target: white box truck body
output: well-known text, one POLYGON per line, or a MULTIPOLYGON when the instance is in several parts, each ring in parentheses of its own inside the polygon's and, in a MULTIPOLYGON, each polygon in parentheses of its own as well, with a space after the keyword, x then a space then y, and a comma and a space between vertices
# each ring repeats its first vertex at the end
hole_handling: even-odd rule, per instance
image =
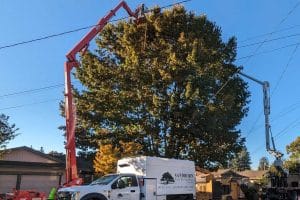
POLYGON ((86 186, 76 186, 67 188, 63 188, 58 191, 58 199, 63 200, 71 199, 74 200, 86 200, 90 199, 103 200, 191 200, 196 199, 195 192, 195 169, 194 162, 185 160, 170 159, 144 156, 120 159, 117 165, 117 174, 111 174, 103 177, 86 186))

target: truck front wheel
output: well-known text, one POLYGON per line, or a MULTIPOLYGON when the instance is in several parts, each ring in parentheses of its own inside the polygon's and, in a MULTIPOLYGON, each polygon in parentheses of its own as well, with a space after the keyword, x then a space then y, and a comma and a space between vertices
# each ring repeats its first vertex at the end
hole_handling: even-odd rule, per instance
POLYGON ((107 200, 107 199, 104 195, 97 193, 92 193, 88 194, 82 197, 80 200, 107 200))

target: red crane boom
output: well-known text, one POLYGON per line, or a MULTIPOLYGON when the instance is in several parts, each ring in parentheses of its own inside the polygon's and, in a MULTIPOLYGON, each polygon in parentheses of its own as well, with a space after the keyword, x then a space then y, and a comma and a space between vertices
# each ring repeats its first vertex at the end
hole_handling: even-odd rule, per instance
POLYGON ((65 147, 66 149, 66 186, 77 185, 82 184, 82 179, 78 177, 76 160, 75 139, 75 127, 76 123, 75 112, 75 107, 73 104, 73 98, 71 84, 71 71, 74 67, 78 67, 79 63, 76 59, 76 55, 80 52, 84 53, 88 47, 89 43, 98 33, 102 31, 104 27, 120 8, 124 8, 127 12, 129 16, 138 19, 140 15, 143 11, 143 6, 138 7, 134 12, 131 10, 125 1, 121 1, 118 5, 99 21, 76 45, 66 54, 67 60, 64 65, 65 79, 65 104, 66 126, 66 138, 67 142, 65 147))

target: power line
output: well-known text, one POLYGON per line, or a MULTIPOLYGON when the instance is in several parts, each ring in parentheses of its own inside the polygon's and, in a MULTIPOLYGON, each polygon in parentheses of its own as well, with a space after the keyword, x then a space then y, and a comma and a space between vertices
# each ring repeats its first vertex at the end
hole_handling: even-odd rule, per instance
MULTIPOLYGON (((10 93, 2 95, 0 95, 0 98, 10 97, 11 96, 20 95, 30 93, 39 92, 45 90, 52 89, 64 86, 64 84, 53 84, 55 85, 44 86, 46 87, 37 88, 26 90, 10 93)), ((296 44, 292 44, 277 48, 266 51, 261 52, 254 55, 255 56, 256 56, 269 53, 290 47, 300 45, 300 43, 294 43, 296 44)), ((241 60, 253 55, 247 55, 249 56, 245 56, 235 59, 237 60, 241 60)))
MULTIPOLYGON (((297 34, 293 34, 279 37, 267 40, 265 40, 265 43, 270 42, 271 42, 284 39, 292 37, 295 37, 300 35, 300 33, 295 33, 297 34)), ((243 48, 253 46, 259 44, 260 44, 264 41, 259 41, 261 42, 257 42, 243 45, 241 46, 236 47, 238 48, 243 48)))
MULTIPOLYGON (((287 19, 295 10, 300 4, 300 1, 294 5, 294 6, 283 19, 279 22, 274 31, 269 34, 269 37, 271 37, 273 33, 275 33, 280 25, 287 20, 287 19)), ((241 70, 241 68, 238 68, 228 79, 220 88, 216 93, 215 96, 217 96, 228 84, 231 80, 231 78, 241 70)), ((251 55, 247 57, 247 59, 244 64, 244 65, 249 62, 249 61, 257 52, 263 45, 266 41, 269 38, 266 38, 263 42, 262 41, 256 49, 255 49, 251 55)))
MULTIPOLYGON (((296 102, 298 103, 295 103, 282 110, 280 113, 276 114, 276 116, 271 119, 271 123, 276 121, 282 117, 288 114, 289 114, 297 109, 299 109, 300 108, 299 106, 300 102, 296 102)), ((254 131, 256 131, 264 126, 263 124, 261 125, 253 127, 253 125, 245 138, 247 138, 249 134, 250 134, 254 131)), ((262 113, 260 113, 260 115, 258 119, 260 119, 262 113)), ((256 121, 255 123, 257 123, 256 121)))
POLYGON ((300 119, 297 119, 293 121, 285 127, 273 137, 276 138, 280 137, 280 135, 282 135, 286 133, 289 129, 294 127, 299 124, 300 120, 300 119))
MULTIPOLYGON (((9 97, 17 95, 21 95, 25 94, 32 93, 40 92, 46 90, 57 88, 64 86, 64 84, 53 84, 55 85, 44 86, 46 87, 37 88, 26 90, 10 93, 2 95, 0 95, 0 99, 3 98, 9 97)), ((256 54, 253 56, 256 56, 269 53, 280 50, 286 48, 294 46, 300 45, 300 43, 294 43, 296 44, 292 44, 281 47, 274 49, 273 49, 266 51, 261 52, 256 54)), ((260 116, 257 118, 254 124, 251 128, 249 132, 246 137, 247 138, 254 129, 258 121, 261 116, 262 112, 261 112, 260 116)), ((241 60, 253 55, 250 55, 242 57, 235 59, 237 60, 241 60)), ((215 94, 218 95, 218 93, 224 88, 220 88, 219 90, 220 91, 215 94)), ((225 87, 225 84, 222 86, 225 87)))
MULTIPOLYGON (((276 83, 274 88, 271 94, 272 97, 274 93, 278 87, 278 86, 280 83, 284 75, 287 70, 288 67, 294 56, 294 55, 296 52, 300 43, 296 43, 295 45, 296 45, 292 53, 289 58, 289 59, 285 67, 276 83)), ((254 123, 251 127, 247 135, 246 134, 246 138, 248 138, 250 134, 255 130, 253 129, 257 126, 256 125, 261 117, 263 113, 263 111, 260 112, 260 113, 254 122, 254 123)), ((289 44, 288 46, 290 46, 289 44)))
MULTIPOLYGON (((41 92, 45 90, 53 89, 62 87, 63 86, 65 85, 62 83, 59 84, 55 84, 42 87, 38 88, 24 90, 16 92, 9 93, 1 95, 0 94, 0 99, 3 98, 19 95, 27 94, 30 93, 34 93, 41 92)), ((73 81, 73 85, 75 83, 80 83, 80 81, 76 79, 76 80, 73 81)))
MULTIPOLYGON (((276 141, 276 139, 277 139, 283 135, 283 134, 287 133, 290 128, 293 128, 300 124, 300 119, 297 119, 295 120, 289 124, 278 133, 274 136, 274 140, 276 141)), ((251 154, 255 154, 260 150, 263 148, 264 148, 264 144, 261 145, 252 152, 251 154)))
MULTIPOLYGON (((294 49, 289 58, 287 63, 284 68, 284 69, 280 75, 271 94, 271 98, 273 96, 279 85, 290 64, 290 63, 292 60, 297 50, 300 43, 297 43, 297 44, 294 49)), ((247 135, 246 138, 250 136, 249 135, 253 132, 254 128, 261 117, 263 112, 261 110, 261 112, 255 121, 247 135)))
POLYGON ((265 51, 260 52, 253 55, 254 54, 250 55, 249 55, 237 58, 236 60, 240 60, 245 59, 247 58, 256 56, 264 54, 271 53, 275 51, 281 50, 289 47, 300 45, 300 41, 299 43, 296 43, 287 45, 277 48, 265 51))
POLYGON ((248 138, 249 136, 254 130, 256 126, 256 125, 260 119, 262 115, 263 111, 260 112, 260 113, 251 127, 247 134, 245 138, 248 138))
POLYGON ((72 30, 59 33, 45 36, 34 39, 29 40, 25 41, 23 41, 11 44, 3 46, 0 47, 0 50, 17 46, 31 43, 39 41, 48 39, 64 35, 80 31, 88 29, 97 26, 95 25, 92 25, 88 26, 72 30))
MULTIPOLYGON (((252 55, 256 54, 256 53, 264 44, 268 39, 269 38, 277 31, 278 27, 280 27, 283 22, 285 22, 289 16, 293 13, 300 4, 300 1, 298 1, 294 6, 288 13, 277 25, 273 32, 270 33, 268 38, 267 38, 259 44, 259 46, 253 51, 252 55)), ((250 56, 246 61, 245 64, 249 62, 249 60, 254 56, 250 56)))
MULTIPOLYGON (((1 50, 17 46, 32 43, 37 42, 42 40, 46 40, 52 38, 62 36, 68 34, 77 32, 88 29, 98 26, 97 24, 93 24, 95 25, 91 25, 75 29, 59 33, 48 35, 33 39, 19 42, 13 43, 8 45, 0 46, 0 50, 1 50)), ((172 6, 191 1, 192 0, 184 0, 173 4, 171 4, 161 7, 161 9, 164 9, 172 6)), ((130 16, 126 16, 128 17, 124 17, 113 20, 110 20, 108 23, 119 21, 130 18, 130 16)), ((147 13, 153 11, 153 9, 152 9, 145 11, 145 13, 147 13)))
MULTIPOLYGON (((184 0, 182 1, 181 1, 171 4, 160 7, 160 9, 164 9, 170 7, 180 4, 185 3, 192 1, 193 0, 184 0)), ((155 9, 151 9, 147 11, 146 10, 146 14, 148 12, 151 12, 155 9)))
POLYGON ((287 114, 291 113, 291 112, 295 111, 295 110, 300 108, 299 106, 300 102, 299 101, 289 106, 285 109, 284 109, 279 113, 277 114, 273 120, 270 121, 276 121, 277 119, 282 117, 286 115, 287 114))
POLYGON ((286 63, 285 67, 280 75, 278 80, 277 81, 271 95, 272 97, 273 95, 277 89, 281 81, 289 66, 291 61, 292 61, 297 50, 299 46, 299 42, 295 47, 288 60, 287 65, 286 63))
MULTIPOLYGON (((295 120, 290 123, 279 132, 274 136, 274 140, 278 139, 280 137, 284 134, 287 133, 290 128, 293 128, 297 126, 297 124, 298 126, 300 122, 300 118, 299 118, 295 120)), ((263 143, 262 145, 261 145, 252 152, 252 154, 255 154, 256 153, 264 147, 263 143)))
MULTIPOLYGON (((250 37, 240 41, 238 42, 241 43, 251 40, 258 38, 260 38, 271 34, 272 32, 268 32, 270 33, 266 33, 250 37)), ((293 26, 284 28, 277 31, 273 31, 273 35, 275 33, 277 33, 281 32, 292 29, 299 27, 300 27, 300 25, 295 25, 293 26)))
MULTIPOLYGON (((76 32, 90 28, 97 26, 98 25, 91 25, 89 26, 88 26, 72 30, 56 34, 46 36, 34 39, 17 43, 0 47, 0 50, 6 48, 8 48, 20 45, 34 42, 60 36, 71 33, 76 32)), ((34 92, 46 89, 51 89, 47 87, 46 88, 42 88, 34 89, 31 90, 8 94, 0 96, 0 98, 3 98, 9 96, 26 93, 30 92, 34 92)), ((192 0, 187 0, 183 1, 161 7, 161 9, 162 9, 176 5, 181 3, 185 3, 190 1, 192 0)), ((288 14, 280 23, 280 24, 284 22, 287 18, 296 8, 299 4, 299 3, 294 6, 294 7, 288 14)), ((262 52, 259 54, 251 55, 236 59, 238 60, 248 58, 250 58, 256 55, 259 55, 267 52, 262 52)), ((230 80, 230 79, 217 91, 216 96, 217 96, 220 91, 227 85, 230 80)), ((110 21, 108 22, 113 22, 125 19, 130 17, 125 17, 110 21)), ((60 84, 58 85, 48 86, 50 87, 59 87, 63 85, 64 84, 60 84)), ((292 45, 288 45, 288 46, 283 47, 272 50, 273 51, 277 50, 291 46, 292 45)), ((272 41, 277 40, 283 38, 282 36, 281 38, 277 38, 270 40, 269 41, 272 41)), ((262 44, 268 41, 268 40, 255 44, 262 44)), ((277 30, 279 31, 274 31, 270 34, 277 32, 282 31, 283 30, 277 30)), ((285 36, 285 38, 289 37, 293 37, 291 36, 285 36)), ((239 69, 235 72, 236 74, 239 70, 239 69)), ((290 28, 286 28, 289 29, 294 28, 292 27, 290 28)), ((149 10, 148 12, 152 11, 153 10, 149 10)), ((298 25, 294 26, 295 27, 298 25)), ((251 45, 253 44, 248 44, 251 45)))
MULTIPOLYGON (((64 86, 64 84, 53 84, 55 85, 51 85, 43 87, 31 89, 16 92, 0 95, 0 99, 3 98, 9 97, 17 95, 21 95, 25 94, 32 93, 40 92, 46 90, 58 88, 64 86)), ((292 44, 281 47, 274 49, 270 49, 272 50, 265 51, 255 54, 255 56, 256 56, 269 53, 280 50, 286 48, 294 46, 300 45, 300 43, 294 43, 296 44, 292 44)), ((236 59, 237 60, 241 60, 246 58, 250 56, 249 54, 248 56, 244 56, 236 59)))
MULTIPOLYGON (((275 141, 281 137, 289 131, 287 129, 286 131, 281 133, 281 134, 276 135, 275 141)), ((294 125, 289 127, 290 128, 288 129, 293 128, 297 127, 300 123, 300 121, 296 122, 295 121, 294 125)))
POLYGON ((29 106, 40 104, 51 102, 58 101, 62 100, 58 98, 54 99, 53 99, 42 101, 37 102, 26 104, 24 104, 13 106, 8 107, 0 108, 0 110, 6 110, 20 108, 24 107, 29 106))
POLYGON ((58 88, 64 86, 64 84, 56 84, 54 85, 53 85, 37 88, 26 90, 10 93, 2 95, 0 95, 0 99, 1 98, 11 97, 12 96, 25 94, 38 92, 51 89, 58 88))

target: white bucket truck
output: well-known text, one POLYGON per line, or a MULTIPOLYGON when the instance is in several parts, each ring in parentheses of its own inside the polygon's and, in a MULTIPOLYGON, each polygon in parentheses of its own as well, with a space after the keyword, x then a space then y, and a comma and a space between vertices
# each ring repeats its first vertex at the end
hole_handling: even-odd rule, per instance
POLYGON ((141 157, 125 158, 118 161, 117 166, 117 174, 110 174, 102 177, 96 180, 89 185, 68 187, 69 188, 63 188, 58 191, 58 200, 87 200, 91 199, 96 200, 191 200, 196 199, 195 192, 195 167, 194 162, 185 160, 170 159, 154 157, 142 156, 141 157))

